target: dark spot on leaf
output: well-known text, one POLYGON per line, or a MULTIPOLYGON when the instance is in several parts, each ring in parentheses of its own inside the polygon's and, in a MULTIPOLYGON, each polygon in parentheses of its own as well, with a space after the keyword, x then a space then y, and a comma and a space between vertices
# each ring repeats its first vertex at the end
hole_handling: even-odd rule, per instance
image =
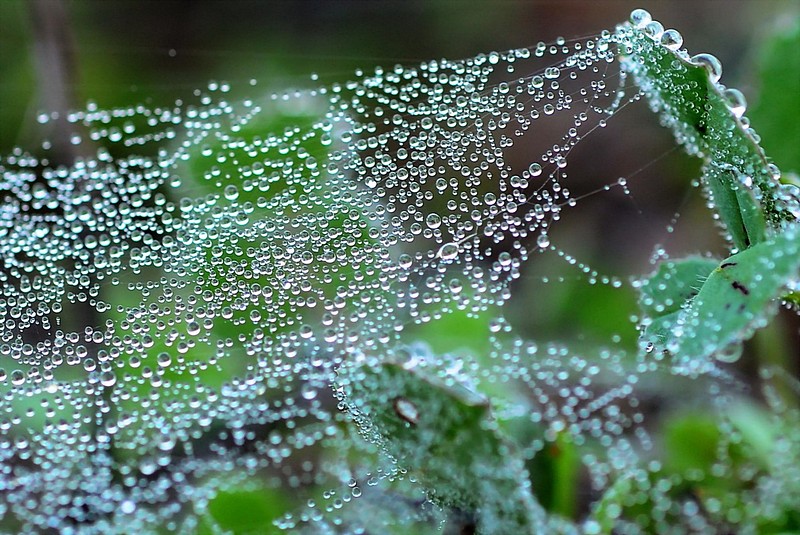
POLYGON ((746 296, 750 293, 747 287, 739 282, 734 280, 731 284, 733 288, 740 292, 744 295, 746 296))
POLYGON ((729 267, 735 266, 738 264, 735 262, 724 262, 724 263, 720 265, 720 269, 725 269, 729 267))

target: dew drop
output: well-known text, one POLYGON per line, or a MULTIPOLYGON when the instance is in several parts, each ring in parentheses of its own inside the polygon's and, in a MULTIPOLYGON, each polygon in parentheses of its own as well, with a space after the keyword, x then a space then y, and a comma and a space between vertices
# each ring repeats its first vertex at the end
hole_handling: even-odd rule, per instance
POLYGON ((549 247, 550 246, 550 242, 549 235, 546 233, 542 233, 538 235, 537 240, 537 244, 540 249, 545 249, 549 247))
POLYGON ((717 360, 724 363, 733 363, 737 362, 740 358, 743 352, 743 346, 740 344, 732 344, 715 355, 717 360))
POLYGON ((734 116, 738 119, 742 118, 747 108, 746 98, 742 92, 733 88, 728 88, 723 91, 723 96, 725 99, 727 108, 734 114, 734 116))
POLYGON ((452 242, 448 242, 440 247, 437 253, 437 257, 443 260, 453 260, 458 257, 459 249, 459 244, 452 242))
POLYGON ((232 185, 227 185, 224 189, 224 195, 227 200, 231 201, 236 200, 239 196, 239 190, 237 186, 230 184, 232 185))
POLYGON ((649 12, 641 8, 637 8, 632 11, 630 15, 629 19, 635 28, 639 29, 643 28, 653 20, 649 12))
POLYGON ((440 227, 442 221, 439 215, 435 213, 430 213, 426 218, 426 223, 428 227, 432 229, 436 229, 440 227))
POLYGON ((721 77, 722 73, 722 64, 716 57, 710 54, 702 53, 691 57, 690 62, 695 65, 704 67, 709 72, 709 78, 712 83, 717 83, 721 77))
POLYGON ((675 51, 679 50, 683 44, 683 37, 677 30, 673 29, 668 29, 663 32, 661 39, 661 44, 665 47, 670 50, 675 51))
POLYGON ((647 36, 655 41, 661 42, 664 31, 664 27, 660 22, 656 21, 652 21, 644 26, 643 31, 647 36))

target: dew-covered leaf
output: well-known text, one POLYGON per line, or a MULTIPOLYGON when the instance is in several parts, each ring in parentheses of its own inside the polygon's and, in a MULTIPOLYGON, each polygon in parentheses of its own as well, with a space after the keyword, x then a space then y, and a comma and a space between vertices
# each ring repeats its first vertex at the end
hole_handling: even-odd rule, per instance
POLYGON ((663 343, 669 338, 669 333, 680 315, 682 309, 698 292, 709 275, 718 264, 718 260, 699 257, 693 257, 680 260, 671 260, 660 263, 655 273, 641 283, 640 288, 639 306, 645 317, 642 339, 646 342, 663 343))
POLYGON ((800 268, 800 227, 794 225, 773 238, 723 260, 704 281, 696 296, 688 302, 672 326, 665 348, 684 362, 714 356, 721 360, 735 360, 738 356, 737 347, 750 337, 755 330, 763 326, 774 311, 787 286, 797 279, 800 268))
POLYGON ((489 401, 462 384, 393 363, 386 363, 375 370, 366 370, 359 384, 357 397, 364 399, 357 409, 382 438, 385 450, 422 483, 432 499, 444 505, 458 508, 475 515, 482 533, 534 532, 536 526, 544 526, 544 513, 531 494, 524 464, 512 445, 502 437, 493 421, 489 401))
POLYGON ((746 103, 740 91, 726 88, 719 83, 722 67, 718 59, 708 53, 691 56, 681 47, 682 39, 675 30, 664 30, 660 24, 648 18, 633 26, 630 31, 630 39, 622 53, 623 66, 634 78, 663 124, 672 129, 677 140, 689 153, 704 158, 702 182, 735 247, 742 250, 765 239, 767 226, 778 227, 781 221, 796 219, 790 207, 786 206, 778 179, 779 171, 769 163, 745 115, 746 103))

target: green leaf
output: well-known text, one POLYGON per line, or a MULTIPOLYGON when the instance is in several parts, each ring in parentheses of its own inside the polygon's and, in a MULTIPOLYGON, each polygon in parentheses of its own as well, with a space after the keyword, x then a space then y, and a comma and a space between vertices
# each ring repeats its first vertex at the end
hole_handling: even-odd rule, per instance
POLYGON ((578 449, 567 433, 561 433, 551 447, 549 452, 552 459, 554 471, 552 511, 566 518, 572 518, 576 515, 579 478, 579 472, 581 463, 578 449))
POLYGON ((508 441, 499 433, 491 416, 489 401, 456 381, 434 376, 431 371, 413 368, 409 369, 394 363, 384 363, 374 370, 366 370, 358 383, 359 390, 354 398, 364 402, 358 407, 351 407, 360 425, 366 426, 379 434, 386 452, 420 481, 434 501, 475 514, 482 533, 513 533, 536 532, 535 526, 544 526, 544 513, 532 496, 523 460, 508 441))
POLYGON ((742 401, 735 404, 726 412, 726 416, 742 437, 742 442, 748 445, 751 449, 750 455, 762 466, 771 466, 776 450, 777 429, 769 413, 760 407, 752 403, 742 401))
POLYGON ((679 417, 672 417, 664 425, 664 449, 665 453, 664 462, 665 468, 668 473, 677 473, 698 481, 703 481, 708 477, 714 464, 717 460, 721 434, 716 421, 708 414, 684 414, 679 417))
POLYGON ((623 69, 631 74, 653 110, 659 113, 662 124, 671 128, 678 142, 682 144, 688 153, 702 157, 705 161, 702 182, 724 225, 734 246, 740 251, 767 239, 767 225, 777 229, 782 221, 796 219, 782 201, 775 167, 771 166, 743 114, 746 104, 740 92, 720 85, 721 66, 714 56, 703 54, 690 59, 686 52, 671 50, 650 38, 643 31, 631 28, 627 47, 621 56, 623 69))
POLYGON ((279 529, 272 526, 272 521, 282 515, 286 507, 285 499, 281 493, 273 489, 257 488, 251 490, 241 489, 220 492, 208 503, 208 511, 214 524, 228 533, 239 534, 259 534, 280 533, 279 529))
POLYGON ((660 263, 655 273, 641 284, 639 306, 645 316, 645 329, 642 335, 643 341, 658 344, 665 343, 685 304, 694 298, 710 274, 718 264, 718 260, 698 257, 692 257, 681 260, 673 260, 660 263))
POLYGON ((666 344, 666 349, 671 353, 687 360, 699 359, 714 356, 721 360, 735 360, 737 354, 725 352, 734 350, 757 329, 764 326, 787 285, 796 278, 800 269, 800 227, 793 226, 771 239, 726 259, 716 267, 703 284, 699 292, 681 312, 670 330, 671 337, 666 344))

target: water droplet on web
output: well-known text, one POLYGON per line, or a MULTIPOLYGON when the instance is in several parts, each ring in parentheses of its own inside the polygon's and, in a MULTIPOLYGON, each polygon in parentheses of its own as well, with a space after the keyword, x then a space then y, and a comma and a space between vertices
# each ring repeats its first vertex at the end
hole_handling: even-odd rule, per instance
POLYGON ((15 370, 11 372, 10 378, 12 385, 17 386, 22 385, 25 381, 25 373, 20 370, 15 370))
POLYGON ((103 386, 108 387, 114 386, 116 382, 116 376, 112 371, 101 372, 100 381, 103 386))
POLYGON ((437 253, 437 257, 443 260, 453 260, 458 257, 459 249, 459 245, 453 242, 449 242, 441 246, 437 253))
POLYGON ((715 355, 717 360, 724 363, 733 363, 737 362, 740 358, 742 354, 743 350, 743 346, 740 344, 733 344, 719 352, 715 355))
POLYGON ((550 246, 550 242, 549 235, 546 233, 540 233, 536 241, 539 248, 544 249, 548 248, 550 246))
POLYGON ((172 358, 170 354, 166 352, 163 352, 158 355, 157 359, 157 363, 160 368, 165 368, 169 367, 172 361, 172 358))
POLYGON ((317 388, 311 385, 306 384, 302 388, 302 395, 303 399, 310 401, 317 397, 317 388))
POLYGON ((435 213, 430 213, 426 218, 426 223, 428 227, 432 229, 436 229, 440 227, 442 221, 439 215, 435 213))
POLYGON ((239 190, 237 186, 233 185, 227 185, 224 190, 224 195, 226 199, 231 201, 236 200, 239 196, 239 190))

